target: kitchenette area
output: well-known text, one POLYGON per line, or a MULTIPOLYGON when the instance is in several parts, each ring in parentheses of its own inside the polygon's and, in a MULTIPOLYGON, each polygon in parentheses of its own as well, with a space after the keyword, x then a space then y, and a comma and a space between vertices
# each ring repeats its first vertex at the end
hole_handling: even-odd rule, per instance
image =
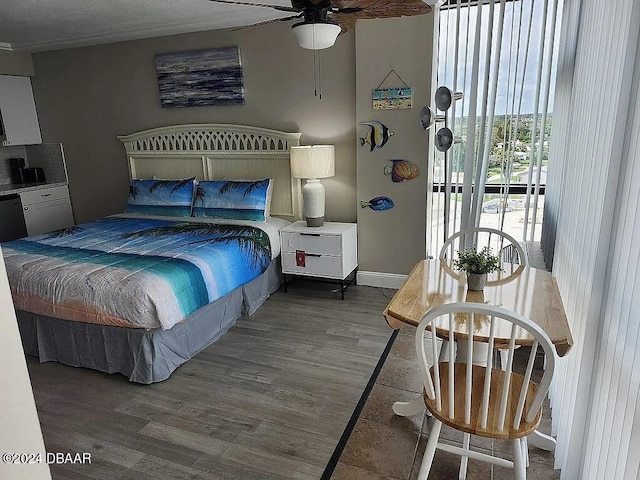
POLYGON ((68 187, 68 179, 62 143, 42 143, 38 121, 29 77, 0 75, 0 243, 68 227, 74 225, 74 219, 68 187))

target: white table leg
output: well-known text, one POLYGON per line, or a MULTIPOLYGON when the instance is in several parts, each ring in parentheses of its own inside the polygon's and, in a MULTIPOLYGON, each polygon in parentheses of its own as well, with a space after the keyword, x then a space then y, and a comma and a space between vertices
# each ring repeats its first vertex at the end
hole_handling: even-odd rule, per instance
POLYGON ((535 430, 532 434, 527 437, 529 444, 546 451, 555 451, 556 444, 556 440, 552 437, 535 430))
POLYGON ((426 408, 422 396, 419 396, 414 399, 410 401, 406 402, 402 402, 398 401, 393 404, 392 409, 395 414, 401 416, 411 416, 416 415, 423 412, 426 408))

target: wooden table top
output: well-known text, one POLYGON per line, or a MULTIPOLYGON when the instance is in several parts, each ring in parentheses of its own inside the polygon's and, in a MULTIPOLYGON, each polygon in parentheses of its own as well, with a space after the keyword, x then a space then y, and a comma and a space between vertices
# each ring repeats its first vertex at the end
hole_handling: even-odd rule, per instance
MULTIPOLYGON (((423 315, 432 308, 443 304, 466 301, 496 305, 516 312, 536 322, 549 336, 554 345, 559 356, 564 356, 574 344, 555 278, 549 272, 531 267, 504 265, 502 272, 489 275, 489 281, 482 292, 467 291, 466 276, 454 271, 437 259, 427 259, 416 264, 403 285, 397 292, 387 306, 383 313, 388 323, 392 328, 397 329, 406 324, 417 326, 423 315)), ((488 322, 476 319, 474 337, 488 337, 488 322)), ((460 320, 460 338, 464 338, 467 332, 465 319, 460 320)), ((522 344, 529 343, 525 340, 522 344)))

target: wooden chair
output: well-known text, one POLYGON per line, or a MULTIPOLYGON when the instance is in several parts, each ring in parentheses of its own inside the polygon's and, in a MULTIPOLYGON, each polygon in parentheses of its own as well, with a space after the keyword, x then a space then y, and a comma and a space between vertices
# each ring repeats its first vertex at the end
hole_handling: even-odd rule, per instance
POLYGON ((424 480, 428 478, 436 448, 462 456, 459 479, 466 479, 467 459, 471 458, 514 469, 516 480, 525 480, 528 455, 526 437, 536 429, 541 419, 542 403, 549 389, 555 362, 555 350, 547 335, 539 326, 523 316, 502 308, 484 304, 461 302, 436 307, 424 315, 416 331, 416 350, 424 386, 423 397, 427 409, 434 418, 418 478, 424 480), (457 341, 466 343, 471 352, 476 342, 473 333, 478 322, 488 322, 490 331, 484 366, 473 365, 470 355, 464 363, 456 363, 451 349, 447 359, 442 359, 433 366, 427 364, 425 342, 431 342, 431 348, 436 351, 436 335, 424 335, 427 330, 437 332, 438 337, 451 338, 457 322, 467 322, 467 337, 457 341), (470 438, 471 434, 496 439, 508 439, 512 441, 513 461, 470 450, 470 438), (461 447, 438 442, 442 423, 465 433, 461 447), (515 338, 524 336, 523 329, 531 336, 529 356, 519 353, 518 357, 528 358, 526 365, 519 361, 514 362, 515 338), (530 380, 538 347, 542 348, 546 357, 542 378, 538 386, 530 380), (494 368, 493 349, 499 346, 508 352, 504 369, 494 368))
POLYGON ((441 249, 439 255, 440 260, 446 262, 450 265, 457 256, 457 251, 462 251, 474 245, 479 251, 486 246, 490 246, 494 255, 500 255, 504 263, 508 263, 527 266, 529 264, 527 256, 523 246, 515 238, 503 231, 487 227, 475 227, 457 231, 447 239, 441 249))

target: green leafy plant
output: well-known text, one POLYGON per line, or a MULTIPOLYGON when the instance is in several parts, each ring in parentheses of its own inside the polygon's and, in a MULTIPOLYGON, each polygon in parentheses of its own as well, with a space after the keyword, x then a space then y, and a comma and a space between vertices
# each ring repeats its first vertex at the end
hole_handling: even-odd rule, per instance
POLYGON ((473 273, 477 274, 490 273, 500 270, 501 266, 500 256, 492 255, 491 248, 487 246, 478 252, 475 246, 473 246, 463 252, 458 251, 458 258, 453 260, 453 266, 458 270, 464 271, 468 273, 473 273))

